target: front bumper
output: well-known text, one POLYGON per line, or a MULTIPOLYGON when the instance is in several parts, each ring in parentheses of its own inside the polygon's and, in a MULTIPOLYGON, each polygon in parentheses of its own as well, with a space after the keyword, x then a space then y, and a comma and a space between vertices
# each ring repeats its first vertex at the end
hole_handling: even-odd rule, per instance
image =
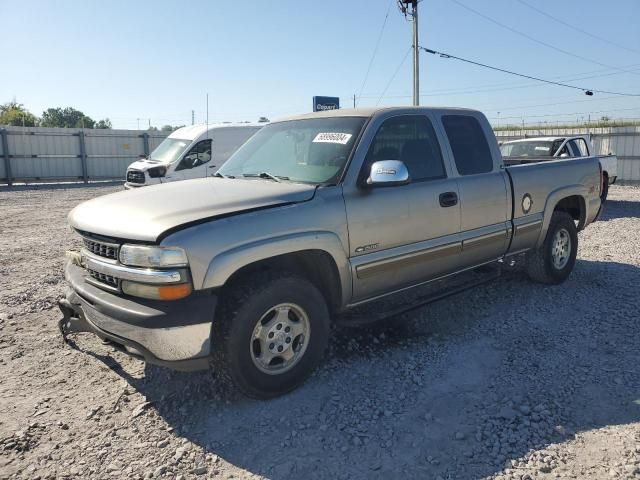
POLYGON ((181 370, 195 370, 208 368, 211 329, 217 298, 211 291, 195 292, 182 300, 162 302, 112 294, 85 282, 86 270, 68 261, 65 266, 65 277, 70 286, 65 298, 58 303, 64 318, 59 322, 63 334, 77 332, 92 332, 102 338, 106 338, 124 347, 128 353, 144 358, 147 362, 181 370))

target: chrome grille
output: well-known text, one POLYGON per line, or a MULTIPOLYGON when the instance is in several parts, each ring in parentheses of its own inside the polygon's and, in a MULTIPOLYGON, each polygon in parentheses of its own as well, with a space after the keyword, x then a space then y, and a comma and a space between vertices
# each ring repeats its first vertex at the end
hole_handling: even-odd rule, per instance
POLYGON ((91 239, 85 237, 83 240, 86 249, 95 255, 102 257, 111 259, 116 260, 118 259, 118 245, 101 242, 91 239))
POLYGON ((132 183, 136 183, 141 184, 145 183, 145 176, 144 172, 135 170, 128 170, 127 173, 127 182, 132 183))
POLYGON ((119 279, 115 277, 108 275, 90 269, 86 269, 90 276, 98 282, 107 286, 115 289, 119 289, 119 279))

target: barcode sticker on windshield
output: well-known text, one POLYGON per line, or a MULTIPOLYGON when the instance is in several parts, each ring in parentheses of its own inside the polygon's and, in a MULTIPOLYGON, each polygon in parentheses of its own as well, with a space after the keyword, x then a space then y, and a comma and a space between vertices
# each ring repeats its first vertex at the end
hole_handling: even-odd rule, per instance
POLYGON ((349 141, 353 134, 341 133, 318 133, 314 139, 313 138, 313 143, 328 143, 345 144, 349 141))

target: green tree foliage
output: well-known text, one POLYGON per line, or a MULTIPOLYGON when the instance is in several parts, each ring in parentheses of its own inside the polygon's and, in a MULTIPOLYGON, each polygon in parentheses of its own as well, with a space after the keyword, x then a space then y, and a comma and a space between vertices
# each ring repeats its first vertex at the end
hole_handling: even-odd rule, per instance
POLYGON ((13 100, 13 101, 0 105, 0 125, 19 126, 27 126, 32 127, 38 125, 38 119, 24 107, 24 105, 20 104, 13 100))
POLYGON ((162 126, 160 130, 164 132, 172 132, 180 128, 184 127, 184 125, 179 126, 165 125, 163 126, 162 126))
POLYGON ((112 124, 109 118, 104 119, 100 120, 95 124, 95 128, 100 129, 110 129, 112 128, 112 124))
POLYGON ((266 117, 262 116, 264 117, 260 117, 258 120, 259 123, 266 123, 271 121, 266 117))
POLYGON ((82 112, 71 107, 67 107, 65 108, 50 108, 43 112, 41 119, 40 125, 44 127, 73 128, 94 128, 95 124, 94 120, 87 116, 82 112))

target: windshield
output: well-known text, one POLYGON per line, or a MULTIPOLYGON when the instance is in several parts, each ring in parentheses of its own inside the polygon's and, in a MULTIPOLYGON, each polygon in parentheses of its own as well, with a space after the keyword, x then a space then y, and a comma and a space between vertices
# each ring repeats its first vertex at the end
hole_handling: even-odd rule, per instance
POLYGON ((522 142, 504 143, 500 148, 502 156, 517 157, 552 157, 557 147, 554 141, 528 141, 526 142, 522 142))
POLYGON ((325 118, 298 120, 275 123, 265 126, 246 142, 219 170, 220 175, 231 177, 261 178, 275 180, 287 180, 306 183, 333 183, 338 180, 344 168, 357 137, 365 122, 365 118, 357 117, 333 117, 325 118))
POLYGON ((179 158, 185 150, 191 143, 191 140, 172 138, 166 138, 153 150, 148 159, 166 164, 171 163, 179 158))

